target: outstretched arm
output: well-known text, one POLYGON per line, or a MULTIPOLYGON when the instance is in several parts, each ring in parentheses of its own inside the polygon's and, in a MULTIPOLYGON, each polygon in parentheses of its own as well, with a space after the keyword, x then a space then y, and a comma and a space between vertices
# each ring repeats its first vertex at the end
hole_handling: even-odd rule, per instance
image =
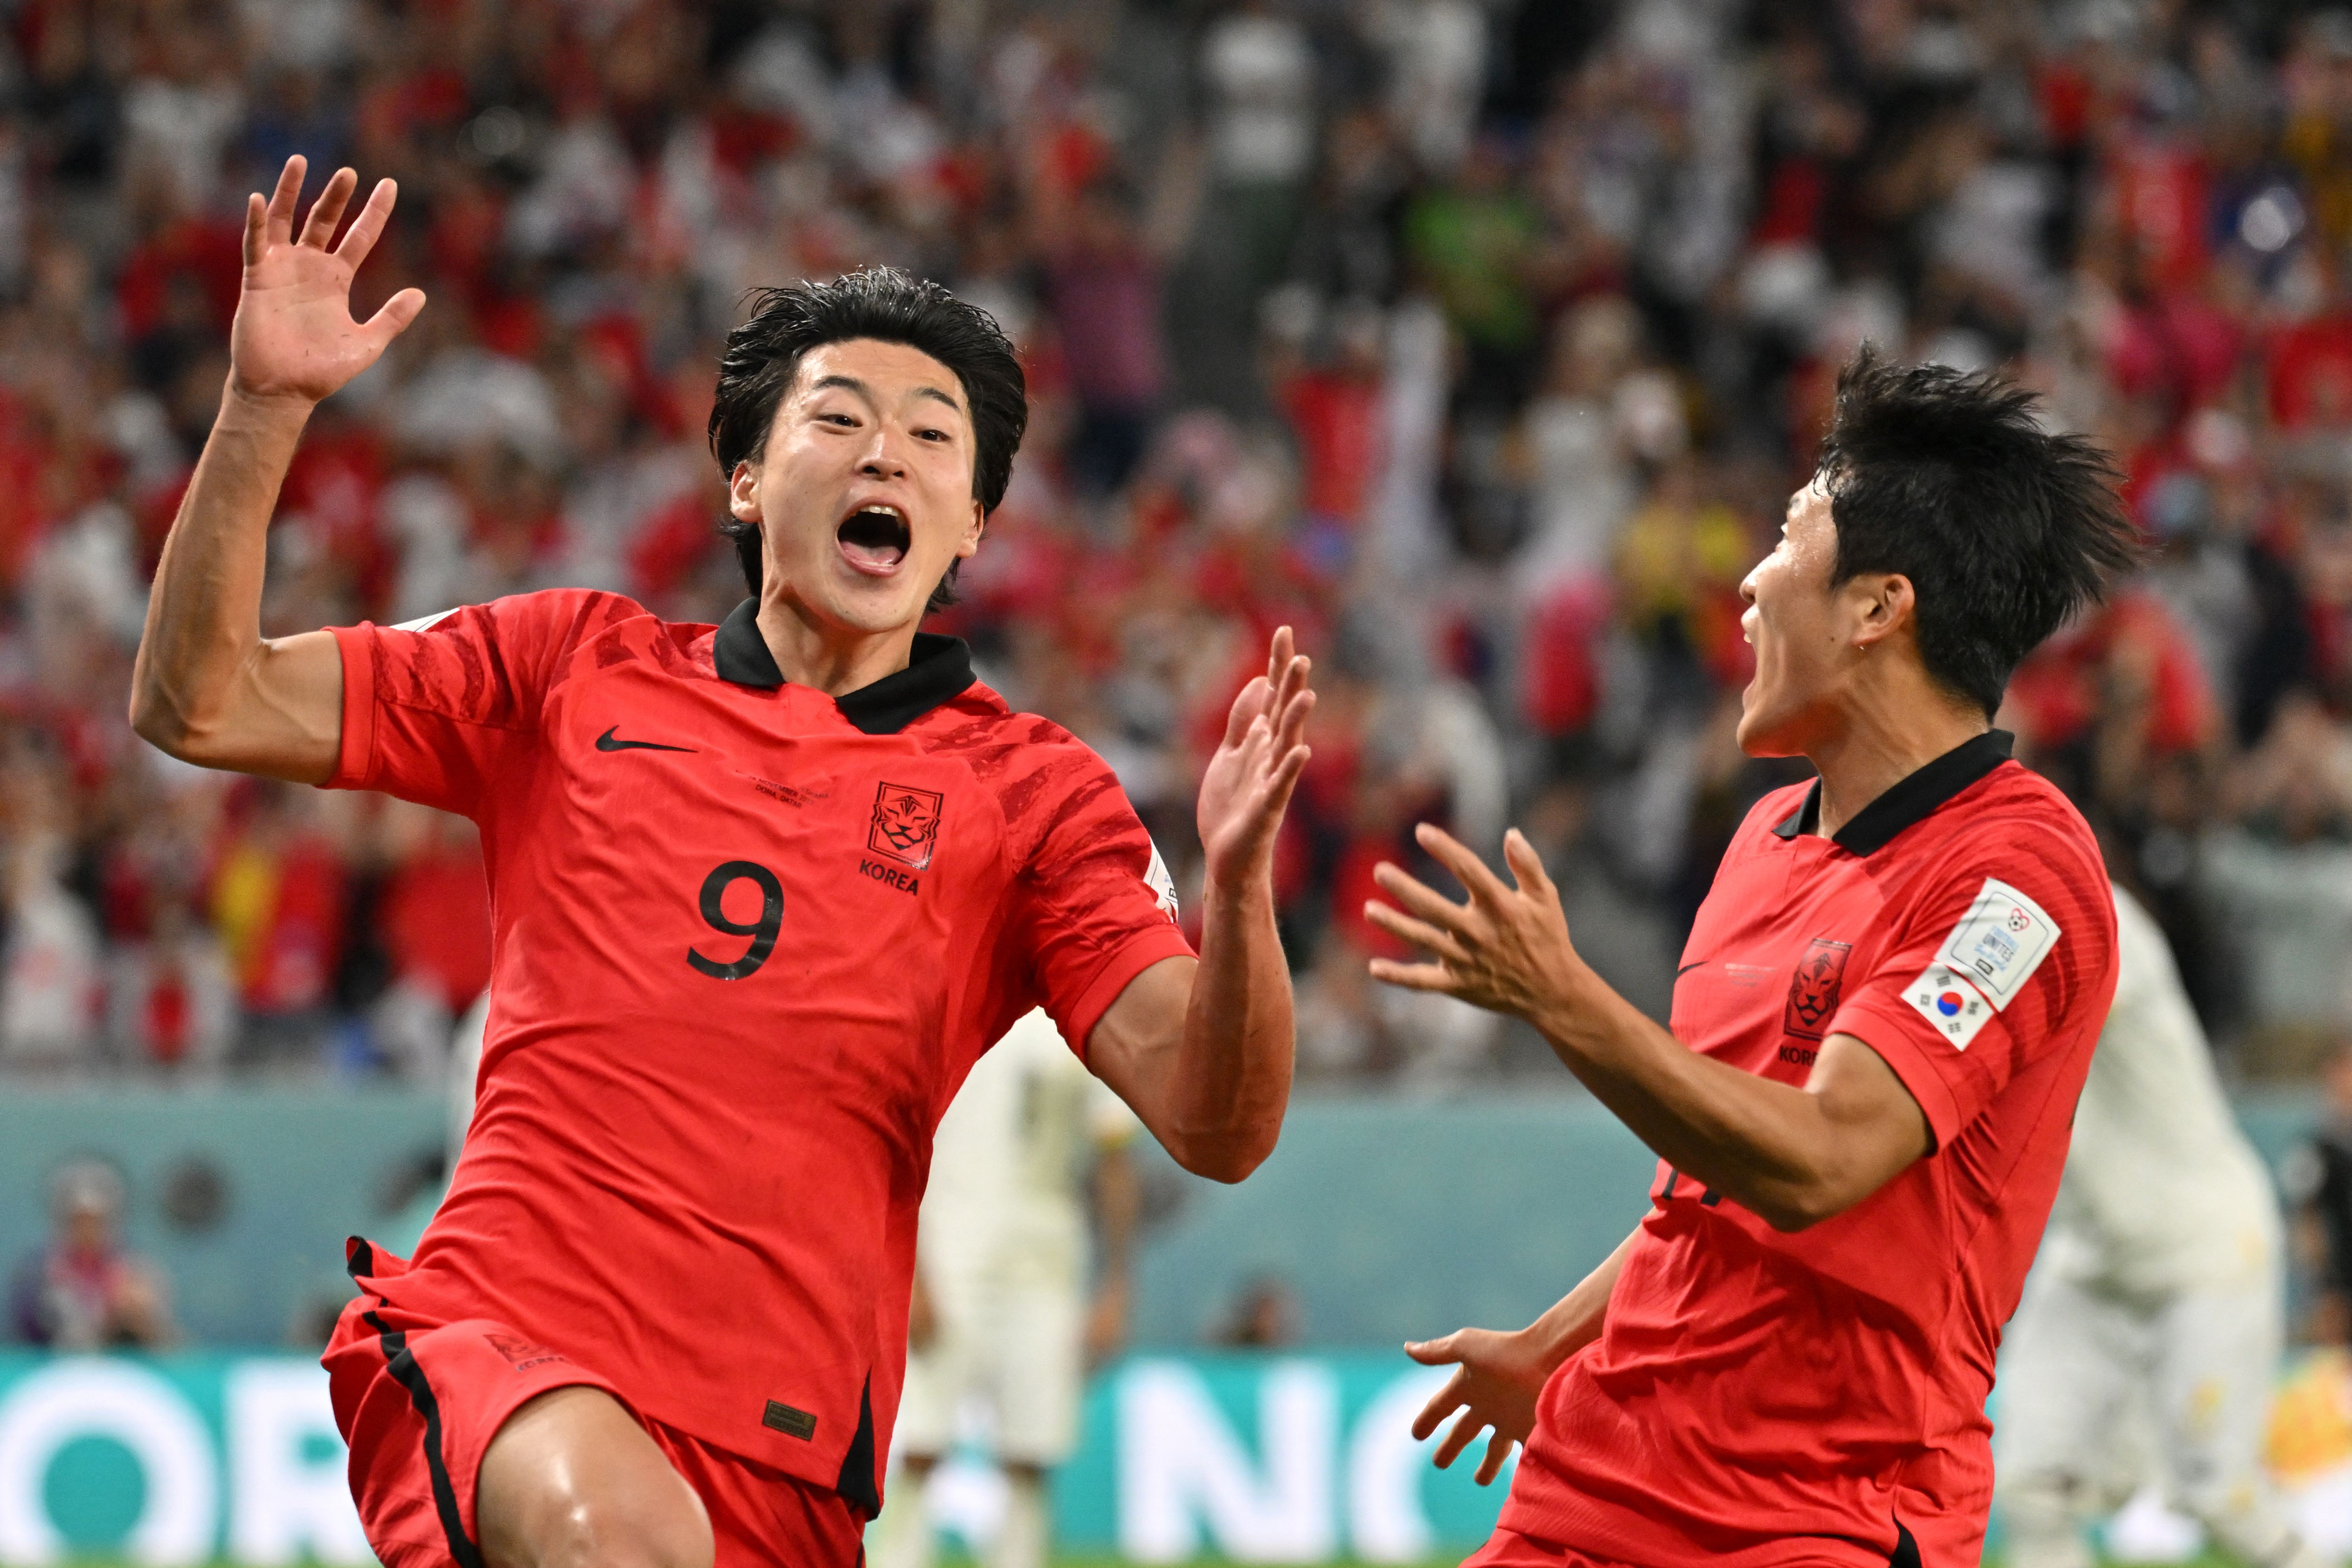
POLYGON ((1369 903, 1369 919, 1434 954, 1433 963, 1371 962, 1373 977, 1412 988, 1442 992, 1531 1023, 1580 1080, 1654 1152, 1685 1175, 1726 1194, 1783 1232, 1802 1229, 1859 1204, 1932 1148, 1927 1116, 1891 1067, 1862 1039, 1840 1033, 1825 1040, 1803 1088, 1775 1082, 1694 1052, 1612 990, 1575 953, 1558 892, 1532 847, 1515 828, 1506 837, 1505 852, 1517 885, 1507 887, 1467 848, 1438 828, 1423 824, 1418 840, 1469 889, 1468 901, 1457 904, 1391 865, 1377 868, 1378 882, 1403 909, 1369 903))
POLYGON ((1307 684, 1310 661, 1295 653, 1289 627, 1273 637, 1266 676, 1254 679, 1233 704, 1227 731, 1204 776, 1197 816, 1207 859, 1201 957, 1166 959, 1139 973, 1104 1014, 1087 1046, 1091 1068, 1125 1100, 1186 1170, 1223 1182, 1240 1181, 1272 1153, 1288 1099, 1295 1042, 1288 969, 1276 931, 1271 861, 1276 832, 1308 753, 1301 739, 1315 698, 1307 684))
POLYGON ((341 731, 341 667, 334 638, 324 631, 266 640, 258 633, 268 525, 280 487, 311 408, 372 363, 424 306, 421 291, 404 289, 362 325, 350 317, 351 278, 381 235, 394 203, 393 182, 381 181, 339 245, 328 247, 358 181, 352 169, 338 170, 313 206, 298 239, 293 228, 305 161, 289 160, 271 198, 248 197, 242 289, 231 339, 231 369, 222 405, 162 552, 133 676, 130 722, 142 737, 182 761, 304 782, 320 783, 335 767, 341 731))

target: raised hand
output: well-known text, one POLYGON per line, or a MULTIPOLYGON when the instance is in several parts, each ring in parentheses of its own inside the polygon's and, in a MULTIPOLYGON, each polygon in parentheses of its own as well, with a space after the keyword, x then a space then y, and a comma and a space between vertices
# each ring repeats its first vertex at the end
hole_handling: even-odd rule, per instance
POLYGON ((1197 820, 1211 884, 1233 889, 1270 871, 1275 835, 1309 752, 1301 741, 1315 696, 1307 684, 1311 661, 1295 653, 1292 630, 1285 626, 1273 634, 1266 674, 1253 678, 1234 700, 1225 733, 1204 774, 1199 798, 1197 820))
POLYGON ((1463 1411, 1432 1458, 1437 1468, 1447 1468, 1481 1431, 1493 1430, 1475 1479, 1481 1487, 1493 1482, 1515 1443, 1524 1444, 1535 1426, 1538 1400, 1551 1370, 1533 1335, 1466 1327, 1434 1341, 1407 1343, 1406 1354, 1425 1365, 1456 1365, 1454 1374, 1417 1415, 1411 1429, 1416 1440, 1426 1440, 1454 1410, 1463 1411))
POLYGON ((1530 1020, 1568 993, 1580 963, 1573 950, 1560 899, 1533 847, 1515 827, 1505 836, 1505 856, 1517 885, 1507 886, 1470 849, 1431 823, 1416 828, 1416 841, 1460 880, 1469 896, 1457 904, 1391 863, 1375 868, 1375 880, 1402 909, 1369 901, 1364 911, 1371 922, 1433 954, 1435 962, 1409 963, 1375 957, 1369 965, 1372 978, 1412 989, 1442 992, 1491 1011, 1530 1020))
POLYGON ((329 246, 359 180, 352 168, 338 169, 313 205, 298 239, 293 226, 307 160, 289 157, 271 196, 249 195, 246 217, 243 282, 231 337, 231 389, 256 400, 317 403, 368 368, 423 310, 425 296, 414 287, 399 291, 363 324, 352 319, 349 296, 354 273, 379 239, 394 208, 397 187, 390 179, 380 181, 338 245, 329 246))

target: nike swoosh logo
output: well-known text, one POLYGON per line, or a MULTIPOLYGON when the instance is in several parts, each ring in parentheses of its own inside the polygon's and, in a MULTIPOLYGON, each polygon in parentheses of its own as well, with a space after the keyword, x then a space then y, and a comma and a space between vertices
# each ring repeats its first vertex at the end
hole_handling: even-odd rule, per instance
POLYGON ((632 749, 645 749, 693 753, 697 749, 647 742, 616 739, 617 723, 597 738, 594 743, 597 751, 608 752, 632 749))
POLYGON ((1696 962, 1680 966, 1675 973, 1677 980, 1683 975, 1694 969, 1704 966, 1707 961, 1696 961, 1696 962))

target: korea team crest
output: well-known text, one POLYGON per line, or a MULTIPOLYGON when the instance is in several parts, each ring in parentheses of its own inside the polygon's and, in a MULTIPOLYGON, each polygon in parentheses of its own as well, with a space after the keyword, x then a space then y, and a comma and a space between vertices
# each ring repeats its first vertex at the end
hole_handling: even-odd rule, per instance
POLYGON ((1812 939, 1792 975, 1784 1015, 1784 1033, 1814 1041, 1822 1039, 1841 999, 1843 973, 1851 952, 1851 944, 1819 937, 1812 939))
POLYGON ((882 782, 877 790, 869 829, 868 848, 919 871, 927 868, 935 850, 943 805, 942 794, 882 782))

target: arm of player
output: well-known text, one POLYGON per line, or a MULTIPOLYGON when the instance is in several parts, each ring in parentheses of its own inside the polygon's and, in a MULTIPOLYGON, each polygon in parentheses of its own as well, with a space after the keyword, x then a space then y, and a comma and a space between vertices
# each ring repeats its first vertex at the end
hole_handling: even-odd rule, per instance
POLYGON ((335 767, 341 737, 342 667, 334 637, 323 630, 268 640, 260 636, 260 611, 269 516, 311 408, 371 364, 424 307, 421 291, 404 289, 362 325, 350 317, 351 279, 385 227, 395 199, 393 181, 381 181, 338 246, 328 247, 358 181, 353 170, 338 170, 316 202, 298 239, 292 227, 306 161, 289 158, 271 198, 248 197, 241 293, 231 338, 231 369, 217 416, 162 552, 133 675, 130 721, 141 737, 183 761, 309 783, 323 782, 335 767))
POLYGON ((1131 981, 1094 1027, 1087 1062, 1188 1171, 1217 1180, 1237 1183, 1261 1163, 1276 1145, 1291 1084, 1295 1040, 1289 973, 1276 929, 1271 868, 1276 832, 1308 753, 1302 738, 1315 696, 1307 685, 1310 661, 1295 653, 1290 627, 1274 634, 1266 675, 1254 679, 1234 700, 1224 737, 1203 775, 1197 819, 1207 863, 1200 957, 1163 959, 1131 981))
POLYGON ((1631 1235, 1566 1296, 1527 1328, 1512 1332, 1466 1327, 1436 1340, 1406 1343, 1405 1353, 1425 1365, 1456 1365, 1457 1371, 1415 1417, 1412 1429, 1415 1440, 1425 1440, 1454 1409, 1464 1411, 1432 1458, 1436 1468, 1447 1468, 1483 1429, 1494 1432, 1474 1479, 1481 1487, 1493 1481, 1514 1443, 1524 1443, 1534 1428, 1539 1394, 1552 1373, 1572 1355, 1601 1337, 1607 1306, 1634 1237, 1631 1235))
POLYGON ((1530 845, 1513 828, 1504 847, 1516 885, 1507 887, 1467 848, 1434 826, 1423 825, 1418 840, 1469 889, 1459 905, 1390 864, 1378 868, 1377 880, 1404 909, 1369 903, 1369 919, 1436 955, 1429 963, 1372 960, 1373 977, 1411 988, 1441 992, 1529 1022, 1584 1085, 1669 1164, 1786 1231, 1803 1229, 1862 1202, 1933 1147, 1927 1117, 1890 1066, 1863 1040, 1840 1033, 1826 1040, 1802 1089, 1772 1081, 1695 1053, 1607 986, 1574 952, 1558 892, 1530 845))

